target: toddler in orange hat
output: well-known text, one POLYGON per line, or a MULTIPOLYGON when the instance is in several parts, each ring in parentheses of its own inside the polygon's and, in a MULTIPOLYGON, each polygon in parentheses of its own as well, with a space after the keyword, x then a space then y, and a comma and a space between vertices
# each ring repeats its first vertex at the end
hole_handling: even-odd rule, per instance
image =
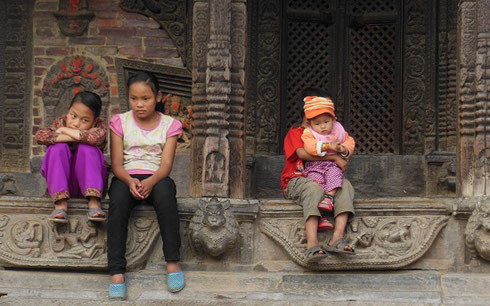
MULTIPOLYGON (((334 102, 328 97, 308 96, 304 98, 304 109, 307 127, 304 130, 302 137, 304 144, 304 148, 311 156, 324 156, 328 154, 335 154, 340 153, 344 158, 348 157, 349 152, 345 147, 341 145, 345 140, 345 131, 342 125, 336 121, 334 102)), ((333 229, 333 225, 325 217, 326 213, 333 211, 334 197, 337 191, 342 185, 344 173, 335 162, 327 160, 321 160, 317 161, 310 161, 305 163, 305 177, 312 179, 316 182, 324 189, 325 195, 324 200, 318 204, 318 208, 322 215, 318 229, 320 231, 329 230, 333 229)))

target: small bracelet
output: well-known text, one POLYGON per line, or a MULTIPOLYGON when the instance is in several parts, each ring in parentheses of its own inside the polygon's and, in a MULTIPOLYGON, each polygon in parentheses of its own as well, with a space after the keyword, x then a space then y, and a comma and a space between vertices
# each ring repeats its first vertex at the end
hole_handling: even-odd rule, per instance
POLYGON ((340 155, 345 158, 349 156, 350 154, 349 150, 348 150, 344 147, 346 149, 346 153, 342 154, 341 152, 340 155))

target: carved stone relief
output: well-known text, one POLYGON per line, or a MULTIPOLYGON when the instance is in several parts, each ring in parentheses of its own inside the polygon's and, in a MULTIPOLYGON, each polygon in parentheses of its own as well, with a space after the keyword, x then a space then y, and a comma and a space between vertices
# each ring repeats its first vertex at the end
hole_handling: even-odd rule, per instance
POLYGON ((105 69, 90 58, 82 56, 76 56, 72 57, 66 57, 52 66, 45 78, 42 92, 42 96, 45 108, 45 125, 50 124, 55 119, 66 113, 68 106, 75 94, 81 91, 86 90, 91 91, 99 95, 102 101, 102 109, 101 116, 105 117, 107 113, 107 107, 109 104, 108 78, 105 69))
POLYGON ((233 214, 230 207, 230 201, 219 202, 215 197, 208 202, 204 200, 200 200, 198 208, 194 214, 189 224, 188 236, 196 255, 197 259, 202 259, 204 252, 214 257, 219 256, 239 247, 239 230, 238 223, 233 214))
POLYGON ((14 177, 11 175, 7 175, 3 176, 0 182, 0 195, 17 195, 18 191, 14 177))
POLYGON ((475 260, 479 256, 485 260, 490 261, 490 201, 480 201, 476 206, 471 215, 466 226, 465 233, 466 244, 472 260, 475 260))
MULTIPOLYGON (((70 216, 68 224, 56 225, 47 220, 47 216, 34 215, 13 215, 0 215, 0 262, 2 266, 31 267, 54 267, 103 269, 107 268, 106 243, 106 224, 98 224, 88 221, 86 217, 70 216)), ((128 269, 134 269, 146 261, 150 250, 159 233, 159 228, 157 222, 154 218, 142 217, 134 217, 129 224, 126 256, 128 263, 128 269)))
POLYGON ((30 156, 29 147, 30 136, 31 88, 32 34, 32 10, 33 2, 29 1, 13 0, 4 3, 0 12, 0 84, 1 88, 0 101, 0 171, 8 172, 29 171, 29 160, 30 156))
MULTIPOLYGON (((338 270, 361 269, 395 269, 408 265, 422 256, 429 248, 439 231, 447 224, 449 217, 445 216, 423 216, 389 217, 367 216, 365 217, 356 217, 346 231, 345 238, 355 248, 357 255, 338 257, 330 254, 327 258, 316 264, 308 265, 305 260, 306 241, 303 220, 285 219, 262 219, 261 224, 261 230, 268 236, 280 245, 289 256, 299 265, 314 270, 338 270)), ((319 241, 324 241, 326 235, 322 232, 319 236, 319 241)))

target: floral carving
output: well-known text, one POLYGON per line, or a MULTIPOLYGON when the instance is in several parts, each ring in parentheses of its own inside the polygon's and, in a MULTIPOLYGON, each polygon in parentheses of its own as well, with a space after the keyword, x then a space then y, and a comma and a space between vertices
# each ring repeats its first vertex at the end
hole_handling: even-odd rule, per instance
POLYGON ((43 92, 43 100, 45 107, 45 121, 48 125, 53 119, 58 117, 65 113, 72 98, 79 92, 85 90, 91 91, 97 94, 101 97, 103 104, 102 114, 106 114, 106 110, 109 100, 108 79, 105 70, 90 58, 79 56, 73 57, 66 57, 52 66, 44 81, 43 92))

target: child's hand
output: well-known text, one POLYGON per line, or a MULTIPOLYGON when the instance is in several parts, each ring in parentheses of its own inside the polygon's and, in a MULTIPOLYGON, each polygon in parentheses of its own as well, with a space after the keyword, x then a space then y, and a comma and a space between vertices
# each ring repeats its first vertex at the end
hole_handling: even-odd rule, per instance
POLYGON ((141 187, 141 182, 136 178, 131 178, 128 185, 131 193, 135 199, 139 200, 143 200, 144 198, 139 191, 139 190, 141 187))
POLYGON ((345 153, 344 151, 344 147, 339 143, 337 142, 333 142, 328 144, 329 146, 328 150, 334 151, 340 153, 345 153))
POLYGON ((145 199, 149 196, 151 192, 154 185, 149 178, 142 180, 138 189, 139 192, 142 196, 145 199))
POLYGON ((59 127, 56 131, 56 133, 61 134, 66 134, 64 132, 66 129, 66 127, 59 127))
POLYGON ((339 155, 335 155, 335 159, 333 160, 338 167, 343 171, 347 171, 348 167, 348 161, 340 156, 339 155))

